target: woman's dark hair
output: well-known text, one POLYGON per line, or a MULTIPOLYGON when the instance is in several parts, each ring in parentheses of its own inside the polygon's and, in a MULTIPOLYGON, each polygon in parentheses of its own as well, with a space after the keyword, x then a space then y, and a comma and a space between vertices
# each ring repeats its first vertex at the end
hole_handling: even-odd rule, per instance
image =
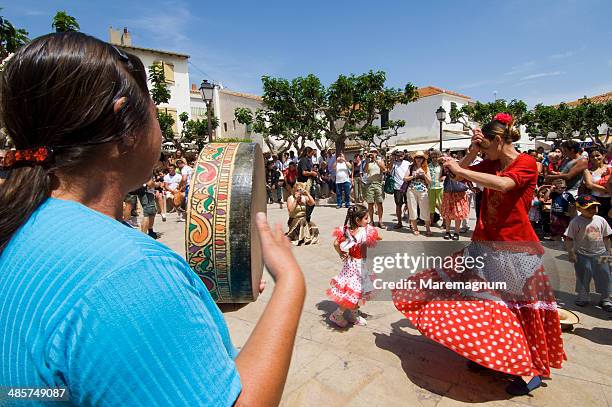
POLYGON ((485 138, 489 140, 493 140, 498 135, 504 143, 510 143, 518 141, 520 138, 520 132, 517 130, 512 122, 508 124, 503 123, 496 120, 492 120, 492 121, 483 126, 481 130, 485 138))
POLYGON ((8 170, 8 177, 0 189, 0 251, 4 248, 14 233, 50 195, 52 182, 50 174, 58 170, 71 171, 92 159, 98 150, 97 145, 120 139, 148 126, 150 118, 151 99, 148 92, 145 68, 138 58, 96 38, 77 32, 47 34, 20 48, 7 63, 0 79, 0 123, 17 150, 45 147, 53 149, 53 159, 44 165, 18 167, 8 170), (125 103, 114 113, 114 103, 122 97, 126 98, 125 103))
POLYGON ((582 149, 579 142, 572 140, 565 140, 565 141, 561 143, 561 147, 575 152, 576 153, 580 152, 582 149))
POLYGON ((365 206, 357 204, 358 205, 353 205, 348 208, 347 213, 345 220, 344 225, 349 227, 350 229, 354 229, 358 227, 357 222, 362 219, 368 214, 368 210, 365 206))

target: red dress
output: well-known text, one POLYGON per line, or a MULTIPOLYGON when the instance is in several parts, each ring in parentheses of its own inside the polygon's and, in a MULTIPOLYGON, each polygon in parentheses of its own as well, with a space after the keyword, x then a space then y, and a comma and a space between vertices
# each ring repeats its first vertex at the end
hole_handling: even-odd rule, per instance
POLYGON ((537 166, 534 158, 521 153, 505 170, 500 171, 498 161, 485 160, 469 169, 511 178, 517 186, 505 193, 485 188, 483 192, 480 217, 473 235, 471 244, 452 256, 484 256, 483 266, 467 268, 462 273, 450 268, 429 269, 421 271, 408 279, 416 282, 429 280, 442 283, 503 281, 507 285, 505 289, 488 288, 478 291, 456 289, 434 290, 394 290, 392 294, 395 305, 421 333, 473 361, 491 369, 518 376, 539 375, 549 377, 551 367, 560 368, 565 357, 554 293, 542 266, 541 257, 544 251, 529 221, 528 214, 537 180, 537 166))

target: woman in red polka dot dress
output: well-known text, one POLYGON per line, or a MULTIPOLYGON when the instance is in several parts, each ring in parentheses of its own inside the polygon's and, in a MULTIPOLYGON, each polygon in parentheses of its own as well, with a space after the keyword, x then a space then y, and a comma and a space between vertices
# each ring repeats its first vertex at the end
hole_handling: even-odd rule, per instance
POLYGON ((364 304, 374 290, 372 274, 367 270, 366 261, 367 247, 372 247, 381 239, 376 228, 369 224, 369 218, 368 209, 362 205, 355 205, 348 208, 344 226, 334 229, 333 234, 336 238, 334 242, 334 247, 343 261, 343 265, 339 274, 330 281, 331 286, 327 291, 328 297, 338 304, 338 308, 329 316, 332 322, 341 327, 346 327, 349 322, 361 326, 366 326, 366 320, 359 315, 359 306, 364 304), (349 311, 348 320, 343 316, 347 310, 349 311))
POLYGON ((460 163, 453 160, 445 161, 444 166, 458 178, 468 180, 484 186, 480 215, 470 245, 452 256, 482 260, 465 269, 456 266, 424 270, 410 277, 418 288, 424 280, 439 283, 445 288, 465 287, 469 285, 449 284, 457 282, 484 285, 484 290, 451 289, 439 290, 396 290, 392 292, 395 305, 421 333, 469 359, 468 365, 473 368, 484 367, 517 376, 506 390, 512 395, 525 395, 541 385, 541 377, 550 377, 550 367, 560 368, 565 359, 559 319, 554 293, 542 266, 543 249, 530 223, 528 215, 538 175, 535 159, 526 154, 519 154, 511 144, 520 137, 509 114, 499 114, 480 130, 475 130, 469 153, 460 163), (475 166, 469 166, 481 151, 487 158, 475 166), (492 281, 505 283, 504 289, 489 289, 492 281))

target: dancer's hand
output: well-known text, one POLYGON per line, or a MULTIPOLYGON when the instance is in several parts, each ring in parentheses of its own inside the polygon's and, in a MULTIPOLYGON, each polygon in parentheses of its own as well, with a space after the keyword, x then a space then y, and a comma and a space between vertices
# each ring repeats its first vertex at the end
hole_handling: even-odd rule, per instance
POLYGON ((450 171, 453 176, 454 177, 458 175, 461 172, 462 168, 456 160, 452 158, 449 158, 444 161, 443 165, 444 169, 450 171))
POLYGON ((481 147, 480 143, 484 140, 486 140, 480 128, 476 128, 472 130, 473 135, 471 139, 470 151, 480 152, 481 148, 481 147))

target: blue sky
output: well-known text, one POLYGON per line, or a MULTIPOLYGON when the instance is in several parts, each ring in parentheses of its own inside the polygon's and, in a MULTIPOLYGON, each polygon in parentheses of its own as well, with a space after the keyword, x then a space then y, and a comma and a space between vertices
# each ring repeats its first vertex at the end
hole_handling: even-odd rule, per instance
POLYGON ((52 17, 57 10, 65 10, 78 19, 82 31, 108 41, 108 27, 127 27, 132 32, 134 45, 185 52, 191 55, 190 80, 196 83, 207 77, 235 90, 261 95, 261 75, 290 78, 313 73, 328 85, 341 73, 362 73, 371 69, 386 71, 389 86, 402 87, 407 81, 422 86, 432 85, 459 92, 481 101, 491 101, 497 91, 497 98, 525 100, 530 105, 540 102, 551 104, 612 91, 612 2, 606 0, 508 1, 363 1, 359 0, 259 1, 102 1, 68 0, 46 1, 21 0, 1 3, 2 14, 17 26, 28 30, 33 37, 49 32, 52 17))

